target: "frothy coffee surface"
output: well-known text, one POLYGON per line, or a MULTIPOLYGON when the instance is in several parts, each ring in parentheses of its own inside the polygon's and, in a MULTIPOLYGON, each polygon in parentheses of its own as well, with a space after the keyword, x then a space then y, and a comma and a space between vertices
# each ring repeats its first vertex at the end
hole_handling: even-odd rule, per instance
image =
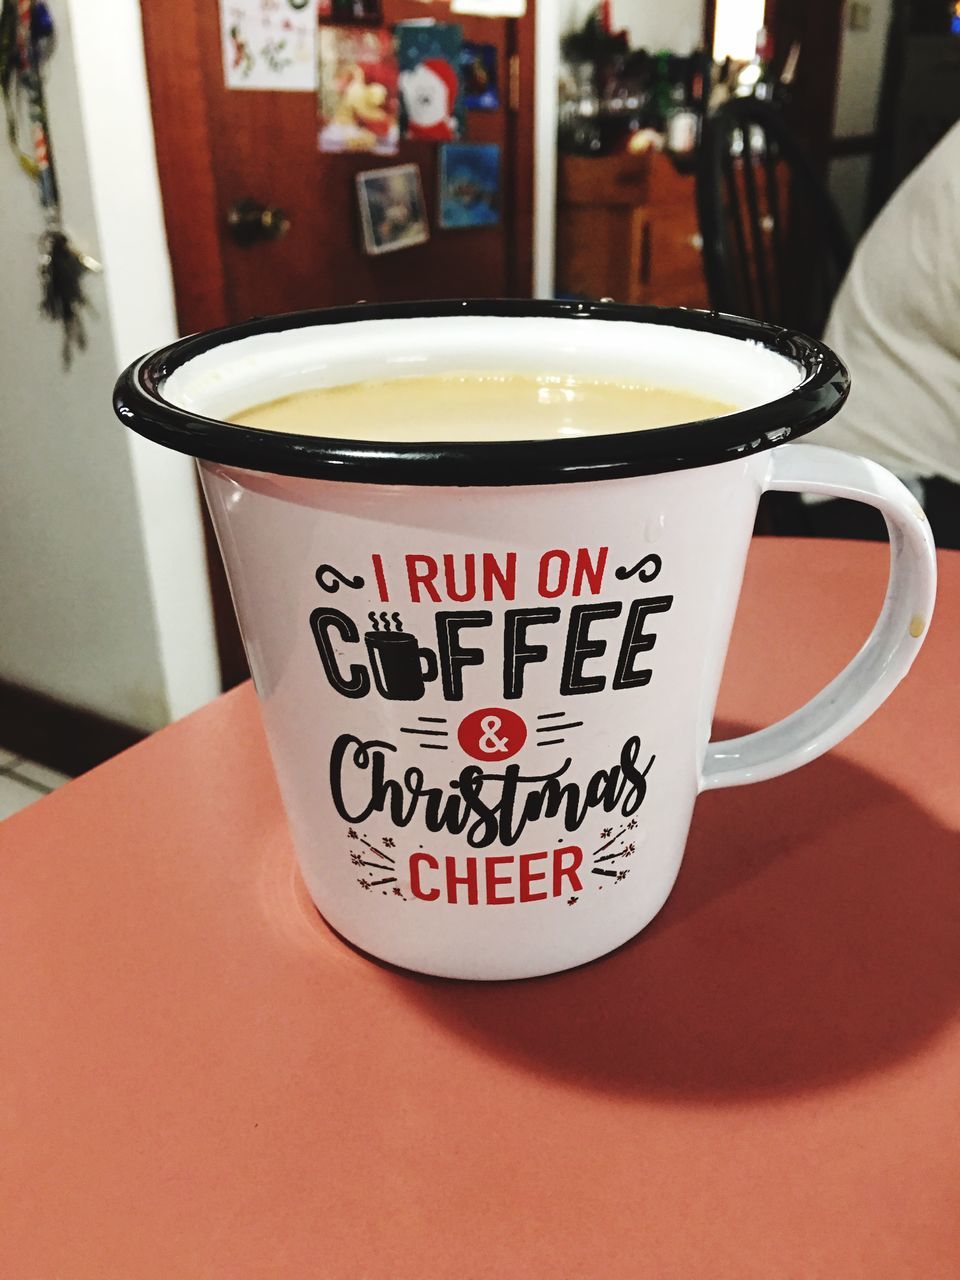
POLYGON ((575 378, 498 373, 450 374, 368 381, 300 392, 249 408, 233 416, 233 423, 270 431, 391 443, 462 441, 540 440, 641 431, 733 413, 735 406, 688 392, 636 384, 575 378))

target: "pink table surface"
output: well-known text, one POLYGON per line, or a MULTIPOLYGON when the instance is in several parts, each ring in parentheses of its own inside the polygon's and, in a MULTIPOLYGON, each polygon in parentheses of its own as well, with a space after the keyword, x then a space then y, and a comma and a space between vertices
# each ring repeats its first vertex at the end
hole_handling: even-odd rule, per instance
MULTIPOLYGON (((633 943, 585 969, 532 982, 484 986, 419 978, 364 959, 327 930, 298 881, 251 687, 244 686, 0 825, 0 1276, 13 1280, 293 1277, 956 1277, 960 1272, 960 555, 943 554, 939 613, 914 672, 873 720, 827 758, 774 782, 702 797, 678 885, 660 917, 633 943)), ((718 714, 722 730, 758 726, 791 709, 828 679, 862 642, 883 596, 887 554, 881 546, 761 540, 755 543, 718 714)))

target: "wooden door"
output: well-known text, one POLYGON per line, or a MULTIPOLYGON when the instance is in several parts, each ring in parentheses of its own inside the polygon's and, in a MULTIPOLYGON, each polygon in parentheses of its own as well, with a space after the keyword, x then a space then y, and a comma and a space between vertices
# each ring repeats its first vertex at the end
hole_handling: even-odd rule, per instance
MULTIPOLYGON (((317 142, 317 105, 314 93, 225 89, 218 0, 142 0, 142 17, 159 169, 181 332, 188 333, 262 314, 355 302, 447 297, 530 296, 532 280, 534 0, 521 20, 450 16, 447 0, 383 0, 384 24, 426 17, 459 22, 465 38, 496 45, 502 105, 495 111, 469 111, 466 140, 501 144, 501 224, 491 227, 441 231, 437 224, 438 145, 401 140, 398 156, 321 155, 317 142), (358 171, 409 162, 420 166, 431 231, 428 243, 373 257, 363 253, 355 180, 358 171), (232 204, 247 198, 283 209, 291 221, 288 233, 278 240, 238 245, 227 223, 232 204)), ((219 558, 211 539, 210 566, 225 687, 237 682, 246 672, 219 558)))
POLYGON ((784 116, 791 131, 800 142, 816 171, 825 179, 832 151, 833 130, 843 30, 844 0, 766 0, 766 22, 774 40, 774 74, 779 74, 792 46, 800 45, 795 79, 784 107, 784 116))

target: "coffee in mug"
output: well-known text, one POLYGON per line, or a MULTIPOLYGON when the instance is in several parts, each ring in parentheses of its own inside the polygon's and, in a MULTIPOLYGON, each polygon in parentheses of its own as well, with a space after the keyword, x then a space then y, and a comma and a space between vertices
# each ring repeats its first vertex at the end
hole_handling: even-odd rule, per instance
POLYGON ((451 438, 477 440, 533 440, 633 432, 717 417, 734 411, 735 405, 686 391, 625 382, 489 371, 375 380, 311 389, 248 408, 231 418, 235 423, 253 428, 314 436, 383 441, 437 442, 451 438))
POLYGON ((268 318, 185 339, 134 364, 119 381, 115 403, 124 422, 156 441, 195 455, 225 561, 303 878, 319 910, 339 933, 374 956, 429 974, 472 979, 519 978, 554 972, 596 958, 637 934, 666 901, 678 871, 698 792, 771 779, 826 752, 881 705, 916 658, 934 606, 935 564, 931 534, 914 497, 882 467, 847 454, 794 441, 833 415, 847 395, 847 373, 830 349, 799 334, 717 314, 589 304, 497 301, 361 307, 268 318), (731 740, 710 742, 710 726, 761 492, 805 490, 867 502, 884 513, 895 545, 888 592, 875 629, 851 664, 804 707, 776 725, 731 740))

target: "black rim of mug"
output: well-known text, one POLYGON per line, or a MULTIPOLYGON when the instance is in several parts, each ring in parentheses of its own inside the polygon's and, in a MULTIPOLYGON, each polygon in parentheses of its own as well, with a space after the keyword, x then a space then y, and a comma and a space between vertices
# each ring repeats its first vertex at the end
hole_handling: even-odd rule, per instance
POLYGON ((611 479, 700 467, 742 458, 804 435, 833 417, 849 394, 849 377, 843 364, 828 347, 804 335, 757 321, 714 312, 605 303, 498 300, 455 300, 391 304, 364 304, 263 317, 184 338, 131 364, 119 378, 114 393, 115 412, 127 426, 157 443, 202 460, 264 473, 365 483, 423 486, 513 486, 611 479), (449 318, 462 316, 623 321, 710 333, 759 344, 792 362, 798 369, 799 385, 778 399, 725 416, 639 432, 538 441, 441 442, 397 444, 273 432, 237 426, 188 412, 163 399, 164 382, 179 368, 211 349, 248 337, 291 330, 382 319, 449 318))

